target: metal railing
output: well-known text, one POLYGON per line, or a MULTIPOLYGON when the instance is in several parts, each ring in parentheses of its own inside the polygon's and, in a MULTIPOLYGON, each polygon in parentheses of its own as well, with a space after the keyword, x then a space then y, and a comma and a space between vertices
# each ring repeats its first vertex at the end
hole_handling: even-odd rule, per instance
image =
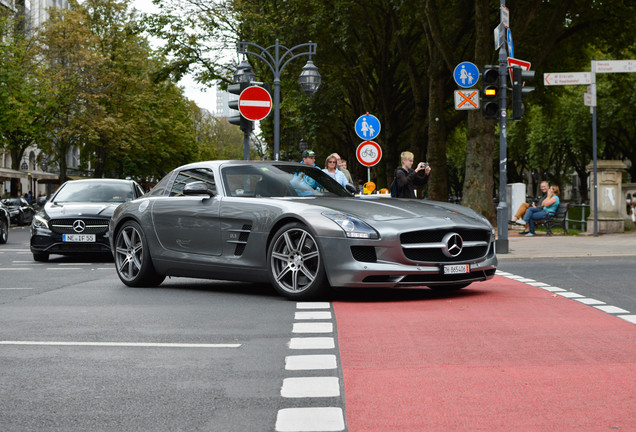
POLYGON ((566 215, 565 223, 566 229, 569 229, 569 224, 571 223, 574 225, 581 225, 581 231, 587 231, 586 208, 588 214, 590 213, 589 206, 591 205, 583 203, 570 203, 568 211, 566 215), (569 210, 573 208, 579 208, 580 206, 581 210, 581 219, 571 219, 569 216, 569 210))

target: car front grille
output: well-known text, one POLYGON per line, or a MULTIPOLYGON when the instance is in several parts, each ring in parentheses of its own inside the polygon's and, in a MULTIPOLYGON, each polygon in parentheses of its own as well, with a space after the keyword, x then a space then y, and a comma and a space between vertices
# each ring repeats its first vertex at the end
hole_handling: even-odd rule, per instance
POLYGON ((75 234, 79 233, 86 234, 102 234, 108 232, 108 227, 109 219, 99 219, 69 218, 67 219, 52 219, 49 224, 52 231, 59 234, 75 234), (73 224, 79 220, 84 221, 85 227, 83 231, 74 231, 73 224))
POLYGON ((404 233, 400 237, 403 252, 406 257, 412 261, 441 263, 446 262, 455 262, 475 260, 487 256, 491 233, 487 230, 460 228, 449 230, 450 229, 438 230, 422 230, 404 233), (450 233, 455 233, 460 235, 463 241, 463 247, 461 252, 457 256, 451 257, 444 254, 445 244, 443 241, 445 236, 450 233))

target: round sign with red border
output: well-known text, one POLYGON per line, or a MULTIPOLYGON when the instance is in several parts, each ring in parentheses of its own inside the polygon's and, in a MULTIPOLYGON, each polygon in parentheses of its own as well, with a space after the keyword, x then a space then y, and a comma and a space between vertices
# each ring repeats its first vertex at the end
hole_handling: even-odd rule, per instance
POLYGON ((238 103, 239 110, 242 116, 248 120, 255 121, 261 120, 268 116, 272 108, 272 101, 271 96, 267 90, 259 86, 250 86, 241 92, 238 103))
POLYGON ((363 165, 369 167, 376 165, 381 159, 382 155, 382 151, 380 145, 373 141, 365 141, 360 144, 357 148, 356 153, 357 160, 363 165))

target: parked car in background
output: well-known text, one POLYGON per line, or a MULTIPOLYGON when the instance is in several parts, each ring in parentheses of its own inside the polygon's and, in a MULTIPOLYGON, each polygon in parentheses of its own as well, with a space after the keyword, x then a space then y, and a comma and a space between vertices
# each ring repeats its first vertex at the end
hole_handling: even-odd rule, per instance
POLYGON ((43 210, 35 215, 31 228, 30 248, 35 261, 47 261, 50 254, 68 255, 88 253, 111 252, 108 236, 108 223, 116 207, 123 203, 140 197, 145 193, 137 182, 131 180, 109 179, 69 180, 59 188, 45 204, 43 210))
POLYGON ((8 240, 8 233, 10 225, 10 218, 9 209, 5 205, 0 202, 0 244, 6 244, 8 240))
POLYGON ((31 223, 36 212, 36 211, 29 203, 26 199, 21 197, 15 198, 7 198, 2 200, 2 202, 5 206, 9 208, 11 223, 18 225, 23 225, 31 223))
POLYGON ((141 199, 123 204, 116 209, 110 222, 110 239, 118 276, 127 286, 157 286, 168 276, 190 277, 263 282, 267 279, 280 294, 294 300, 314 298, 330 287, 373 288, 424 288, 454 290, 494 277, 497 263, 494 247, 494 230, 487 219, 473 210, 455 204, 413 199, 359 198, 319 169, 303 164, 283 162, 225 161, 208 161, 183 166, 172 171, 141 199))

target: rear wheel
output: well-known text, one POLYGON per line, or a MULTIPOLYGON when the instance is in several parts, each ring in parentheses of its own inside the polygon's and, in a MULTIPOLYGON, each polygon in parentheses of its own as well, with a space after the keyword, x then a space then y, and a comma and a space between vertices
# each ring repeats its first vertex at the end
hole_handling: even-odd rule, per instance
POLYGON ((135 287, 146 287, 157 286, 161 284, 166 277, 157 273, 153 266, 148 248, 148 243, 141 227, 136 221, 126 221, 117 234, 115 242, 115 263, 117 273, 122 282, 128 286, 135 287))
POLYGON ((268 267, 270 279, 275 289, 288 299, 297 300, 314 298, 325 292, 328 285, 320 250, 313 236, 305 225, 298 223, 293 223, 284 226, 276 232, 269 247, 268 254, 268 267))
POLYGON ((0 244, 6 244, 8 240, 8 232, 9 228, 7 223, 5 219, 4 218, 0 220, 0 244))

